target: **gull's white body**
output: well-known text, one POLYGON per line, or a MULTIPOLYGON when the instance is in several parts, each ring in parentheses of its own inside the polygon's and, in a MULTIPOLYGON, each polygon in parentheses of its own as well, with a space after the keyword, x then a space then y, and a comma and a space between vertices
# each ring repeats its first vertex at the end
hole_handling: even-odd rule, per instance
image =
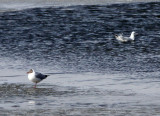
POLYGON ((133 31, 130 36, 131 37, 125 37, 121 34, 119 35, 115 35, 116 39, 121 42, 123 42, 134 41, 135 39, 135 32, 133 31))
POLYGON ((34 72, 28 74, 28 79, 31 81, 35 83, 38 83, 42 80, 36 77, 36 72, 32 71, 34 72))

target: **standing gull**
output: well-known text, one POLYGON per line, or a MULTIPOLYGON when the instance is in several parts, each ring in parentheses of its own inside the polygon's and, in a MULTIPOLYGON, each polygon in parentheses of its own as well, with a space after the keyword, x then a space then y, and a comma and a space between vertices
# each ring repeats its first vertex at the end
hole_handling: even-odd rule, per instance
POLYGON ((48 77, 48 75, 45 75, 38 72, 36 72, 32 69, 30 69, 28 73, 27 71, 28 77, 28 79, 36 84, 35 85, 34 87, 36 88, 37 83, 38 83, 44 79, 48 77))
POLYGON ((133 31, 130 36, 131 37, 125 37, 121 34, 119 35, 115 35, 115 37, 118 41, 123 42, 134 41, 135 39, 135 34, 137 34, 133 31))

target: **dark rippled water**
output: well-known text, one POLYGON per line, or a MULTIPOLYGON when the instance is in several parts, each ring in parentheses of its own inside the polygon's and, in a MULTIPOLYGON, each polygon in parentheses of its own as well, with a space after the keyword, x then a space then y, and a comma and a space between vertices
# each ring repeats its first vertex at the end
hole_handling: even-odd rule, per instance
POLYGON ((159 109, 160 85, 159 71, 160 69, 160 45, 159 47, 160 39, 160 2, 151 2, 149 3, 136 3, 124 4, 102 5, 86 5, 63 7, 36 8, 18 11, 6 12, 0 12, 0 67, 1 71, 0 80, 0 98, 1 102, 0 106, 1 114, 28 115, 58 115, 56 116, 67 115, 71 116, 88 115, 94 116, 101 115, 132 115, 136 116, 143 115, 160 115, 159 109), (28 82, 26 73, 30 68, 34 68, 35 70, 51 75, 45 80, 37 85, 40 87, 36 89, 32 88, 32 83, 28 82), (133 30, 138 33, 134 42, 124 43, 120 43, 115 40, 114 34, 122 33, 128 37, 133 30))

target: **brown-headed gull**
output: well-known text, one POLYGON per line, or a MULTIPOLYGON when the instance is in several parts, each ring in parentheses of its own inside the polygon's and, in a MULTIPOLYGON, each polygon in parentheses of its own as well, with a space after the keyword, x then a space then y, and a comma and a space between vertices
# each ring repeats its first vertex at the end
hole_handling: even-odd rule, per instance
POLYGON ((45 75, 38 72, 36 72, 32 69, 30 69, 28 73, 27 71, 28 77, 28 79, 31 81, 35 83, 35 89, 37 84, 38 83, 44 79, 45 79, 49 76, 47 75, 45 75))
POLYGON ((123 42, 134 41, 135 39, 135 34, 137 34, 133 31, 130 36, 131 37, 124 37, 123 34, 117 35, 115 35, 115 37, 118 41, 123 42))

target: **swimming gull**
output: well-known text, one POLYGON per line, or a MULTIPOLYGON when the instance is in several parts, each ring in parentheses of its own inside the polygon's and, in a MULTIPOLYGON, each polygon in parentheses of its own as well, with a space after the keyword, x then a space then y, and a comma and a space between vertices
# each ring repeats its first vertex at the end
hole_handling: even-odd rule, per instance
POLYGON ((135 39, 135 34, 137 34, 133 31, 130 36, 131 37, 124 37, 123 34, 115 35, 115 37, 118 41, 123 42, 134 41, 135 39))

